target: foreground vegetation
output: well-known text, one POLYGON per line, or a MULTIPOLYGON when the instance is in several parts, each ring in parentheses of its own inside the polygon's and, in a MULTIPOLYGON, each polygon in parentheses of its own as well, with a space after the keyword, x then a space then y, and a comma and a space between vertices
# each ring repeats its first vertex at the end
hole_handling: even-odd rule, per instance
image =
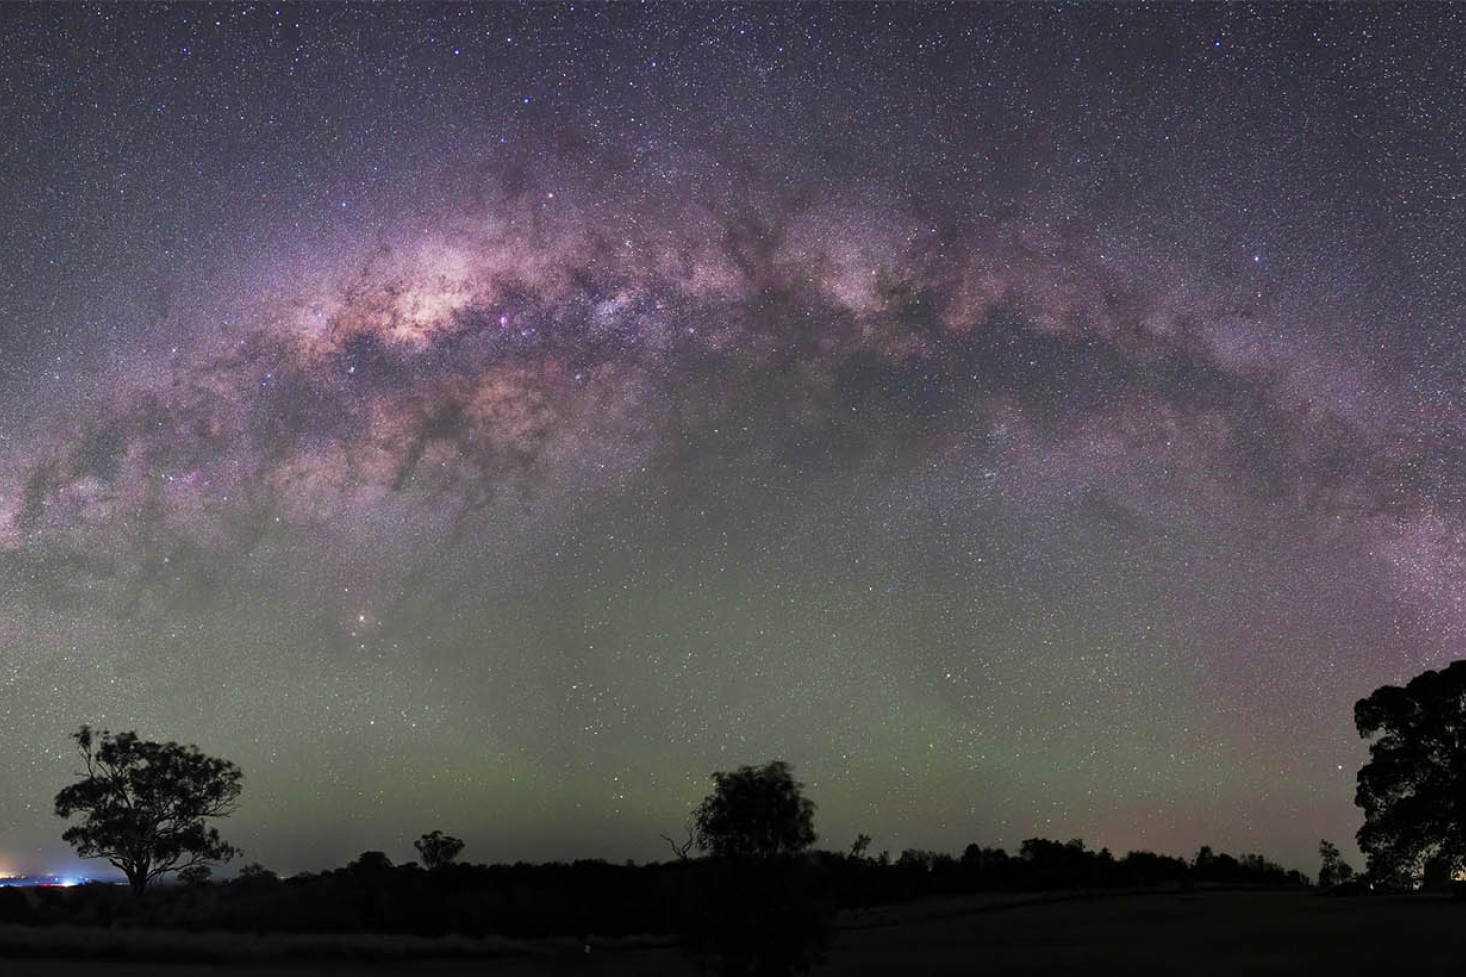
MULTIPOLYGON (((173 742, 157 743, 84 726, 73 736, 86 768, 85 776, 56 795, 56 814, 74 821, 63 835, 85 857, 105 859, 128 876, 131 899, 102 884, 61 893, 0 891, 0 922, 36 925, 75 924, 264 933, 360 933, 469 938, 600 938, 634 935, 674 936, 686 955, 731 977, 801 974, 823 960, 836 911, 956 892, 1110 888, 1208 882, 1307 886, 1307 879, 1253 854, 1238 859, 1203 848, 1192 862, 1140 851, 1116 860, 1109 851, 1091 852, 1081 843, 1028 839, 1015 859, 1002 850, 969 845, 961 859, 922 850, 867 858, 870 837, 861 835, 846 854, 815 851, 814 806, 784 760, 712 774, 713 789, 692 814, 684 844, 666 838, 678 860, 670 864, 615 866, 597 861, 545 865, 477 866, 455 863, 465 843, 436 830, 414 844, 422 863, 396 867, 382 851, 365 852, 345 870, 281 879, 255 864, 226 885, 211 885, 212 866, 238 854, 208 822, 232 814, 243 776, 235 765, 173 742), (157 893, 150 884, 171 874, 184 884, 157 893)), ((15 953, 40 944, 21 939, 15 953)), ((124 943, 113 954, 137 949, 124 943)))
POLYGON ((898 858, 818 851, 749 865, 734 859, 705 858, 639 865, 590 861, 486 866, 450 863, 428 870, 415 863, 396 866, 382 852, 367 852, 344 869, 281 879, 254 866, 230 882, 157 887, 139 900, 125 887, 94 883, 67 889, 0 889, 0 923, 200 929, 256 933, 396 933, 412 935, 527 938, 688 934, 714 921, 735 920, 751 904, 777 893, 784 915, 828 915, 839 910, 897 904, 967 893, 1025 893, 1163 888, 1214 884, 1306 887, 1308 879, 1252 854, 1236 858, 1203 848, 1192 861, 1137 851, 1120 858, 1087 849, 1082 843, 1029 839, 1016 855, 971 844, 961 857, 912 849, 898 858))

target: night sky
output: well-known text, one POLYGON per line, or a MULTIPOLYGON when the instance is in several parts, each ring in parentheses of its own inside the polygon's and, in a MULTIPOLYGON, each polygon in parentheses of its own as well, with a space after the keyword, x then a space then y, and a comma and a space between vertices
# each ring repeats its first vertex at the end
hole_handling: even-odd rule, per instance
POLYGON ((68 737, 82 722, 192 743, 242 766, 246 789, 224 836, 278 872, 325 869, 374 848, 406 861, 412 838, 436 827, 465 838, 468 860, 662 858, 717 770, 784 757, 807 786, 824 846, 842 850, 862 831, 878 850, 1018 844, 1031 835, 1188 855, 1203 843, 1316 871, 1320 836, 1354 852, 1355 699, 1458 657, 1466 629, 1466 358, 1460 333, 1466 300, 1466 22, 1454 6, 397 6, 4 5, 0 26, 0 872, 75 867, 50 799, 80 768, 68 737))

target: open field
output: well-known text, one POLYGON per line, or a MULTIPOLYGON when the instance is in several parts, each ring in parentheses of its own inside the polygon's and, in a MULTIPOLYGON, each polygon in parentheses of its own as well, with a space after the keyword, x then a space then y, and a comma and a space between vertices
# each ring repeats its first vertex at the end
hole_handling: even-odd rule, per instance
POLYGON ((1049 903, 911 922, 887 928, 842 933, 831 955, 830 975, 869 975, 914 972, 925 974, 1088 975, 1111 973, 1213 975, 1314 973, 1376 975, 1407 969, 1416 973, 1459 973, 1466 944, 1466 904, 1438 897, 1327 898, 1304 892, 1213 892, 1119 896, 1049 903))
MULTIPOLYGON (((1321 898, 1308 893, 1215 891, 1095 897, 1019 905, 985 905, 971 901, 939 901, 899 908, 899 922, 838 931, 827 962, 815 974, 839 977, 909 973, 925 974, 1086 975, 1109 973, 1213 975, 1315 973, 1375 975, 1406 970, 1416 973, 1457 973, 1466 944, 1466 904, 1438 897, 1321 898)), ((234 966, 16 958, 2 961, 6 977, 142 977, 146 974, 221 977, 345 977, 349 974, 501 975, 515 977, 579 973, 655 977, 698 973, 675 950, 645 946, 599 947, 588 954, 564 943, 524 945, 519 952, 476 959, 244 963, 234 966)))

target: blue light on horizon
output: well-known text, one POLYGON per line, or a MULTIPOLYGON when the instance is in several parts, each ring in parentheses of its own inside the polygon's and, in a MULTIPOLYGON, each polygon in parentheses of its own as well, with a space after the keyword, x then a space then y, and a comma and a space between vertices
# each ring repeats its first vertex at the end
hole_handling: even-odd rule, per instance
POLYGON ((46 875, 25 875, 0 877, 0 887, 68 887, 97 882, 111 884, 122 884, 123 880, 115 878, 103 878, 75 875, 50 874, 46 875))

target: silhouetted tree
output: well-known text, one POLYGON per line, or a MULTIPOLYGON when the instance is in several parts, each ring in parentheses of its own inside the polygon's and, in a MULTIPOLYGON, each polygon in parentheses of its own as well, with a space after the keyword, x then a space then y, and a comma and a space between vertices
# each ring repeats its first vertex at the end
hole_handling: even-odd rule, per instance
POLYGON ((133 732, 114 734, 84 726, 73 736, 86 767, 84 779, 61 790, 55 797, 55 814, 66 819, 79 814, 82 820, 65 831, 62 837, 84 858, 104 858, 125 874, 135 893, 141 895, 151 881, 166 873, 233 859, 238 850, 221 839, 216 828, 206 826, 205 819, 224 817, 232 813, 241 788, 242 773, 234 763, 204 755, 196 746, 143 741, 133 732))
POLYGON ((686 838, 683 842, 679 843, 670 836, 664 833, 659 835, 669 846, 680 863, 691 860, 691 852, 696 846, 696 834, 694 825, 689 821, 686 831, 686 838))
POLYGON ((817 839, 813 826, 814 803, 804 798, 787 762, 773 761, 761 767, 744 766, 731 773, 713 773, 714 789, 693 813, 694 837, 699 848, 715 857, 692 865, 696 873, 683 904, 682 931, 686 948, 695 954, 715 952, 722 974, 773 977, 806 972, 822 955, 834 909, 825 871, 803 855, 817 839))
POLYGON ((1328 840, 1320 840, 1319 851, 1321 863, 1318 879, 1319 886, 1326 889, 1349 881, 1354 876, 1354 870, 1350 865, 1342 860, 1340 850, 1328 840))
POLYGON ((973 888, 997 888, 1007 883, 1008 879, 1010 858, 1007 852, 1000 848, 985 848, 975 843, 966 846, 962 854, 960 862, 969 886, 973 888))
POLYGON ((377 876, 384 875, 392 870, 394 866, 389 857, 383 852, 376 850, 370 850, 362 853, 352 862, 348 864, 347 871, 364 876, 377 876))
POLYGON ((1137 885, 1150 886, 1165 882, 1178 882, 1186 879, 1188 867, 1184 860, 1171 856, 1166 856, 1146 851, 1133 851, 1126 854, 1118 863, 1118 881, 1123 885, 1132 886, 1137 885))
POLYGON ((1355 704, 1355 722, 1360 736, 1372 739, 1369 762, 1359 771, 1355 801, 1364 810, 1365 822, 1357 834, 1359 848, 1366 854, 1370 875, 1390 883, 1412 886, 1420 880, 1428 863, 1450 874, 1466 862, 1466 661, 1457 661, 1440 671, 1425 671, 1403 687, 1383 686, 1355 704))
POLYGON ((431 870, 440 869, 452 863, 464 848, 464 842, 456 837, 443 834, 439 829, 421 836, 414 844, 425 868, 431 870))
POLYGON ((237 877, 238 881, 247 884, 272 884, 279 881, 279 876, 273 871, 267 868, 258 862, 252 862, 243 866, 240 870, 237 877))
POLYGON ((793 779, 790 766, 784 761, 773 761, 762 767, 743 766, 731 773, 716 772, 712 776, 716 787, 693 814, 696 840, 699 848, 715 856, 727 858, 771 858, 802 853, 818 839, 813 828, 814 804, 800 794, 803 786, 793 779))
POLYGON ((1093 882, 1091 862, 1098 856, 1087 850, 1082 839, 1073 839, 1064 845, 1052 840, 1033 838, 1022 841, 1019 856, 1028 866, 1033 883, 1041 888, 1073 886, 1093 882))
POLYGON ((178 881, 188 886, 200 886, 208 883, 212 877, 212 868, 205 864, 195 864, 181 870, 177 874, 178 881))

